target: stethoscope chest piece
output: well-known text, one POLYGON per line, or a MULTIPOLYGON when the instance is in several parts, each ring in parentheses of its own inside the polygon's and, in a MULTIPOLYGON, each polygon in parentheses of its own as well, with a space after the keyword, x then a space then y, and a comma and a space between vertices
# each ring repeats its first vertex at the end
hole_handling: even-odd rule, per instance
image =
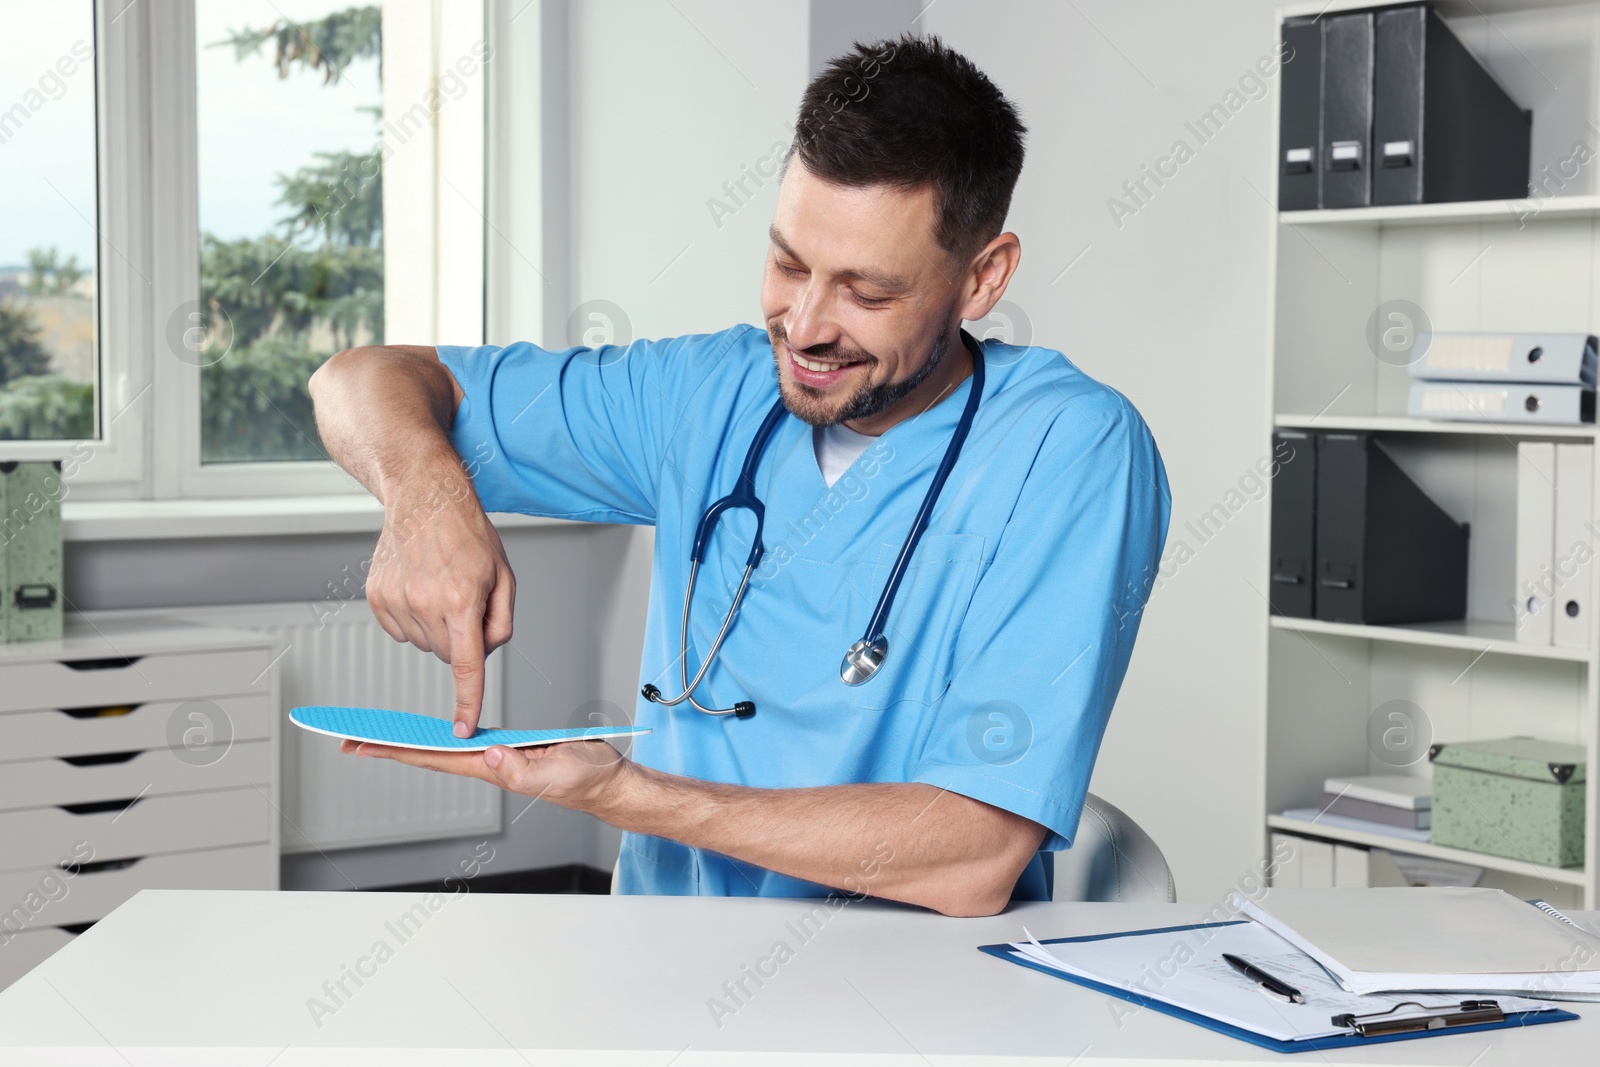
POLYGON ((871 679, 878 671, 886 657, 888 646, 886 638, 881 634, 869 640, 863 637, 852 644, 841 663, 840 675, 846 685, 857 686, 871 679))

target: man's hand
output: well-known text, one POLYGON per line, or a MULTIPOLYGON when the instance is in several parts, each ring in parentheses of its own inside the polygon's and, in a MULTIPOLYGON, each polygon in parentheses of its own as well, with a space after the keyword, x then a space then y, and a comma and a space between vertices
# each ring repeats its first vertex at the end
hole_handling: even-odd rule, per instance
POLYGON ((455 734, 464 737, 474 733, 481 713, 485 656, 511 638, 515 583, 499 535, 482 511, 468 474, 447 437, 463 393, 433 348, 410 346, 367 346, 338 353, 314 373, 309 383, 320 434, 332 458, 359 479, 385 506, 385 522, 367 577, 367 600, 379 623, 396 640, 407 641, 451 664, 455 685, 455 734))
POLYGON ((457 464, 428 490, 395 492, 386 502, 384 524, 367 578, 367 601, 378 622, 395 640, 408 642, 450 664, 455 683, 454 734, 469 738, 476 730, 482 707, 486 655, 511 639, 515 583, 499 534, 481 510, 463 471, 457 464))
POLYGON ((344 740, 340 751, 367 757, 387 758, 413 766, 477 778, 512 792, 604 817, 618 808, 618 799, 637 768, 606 741, 576 741, 524 748, 494 747, 482 752, 447 752, 413 749, 344 740))

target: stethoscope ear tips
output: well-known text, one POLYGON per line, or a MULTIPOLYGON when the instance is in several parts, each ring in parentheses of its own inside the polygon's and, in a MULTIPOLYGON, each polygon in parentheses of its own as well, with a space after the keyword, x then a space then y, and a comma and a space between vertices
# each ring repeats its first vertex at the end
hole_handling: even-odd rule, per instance
POLYGON ((661 697, 660 689, 652 684, 646 684, 640 691, 643 698, 652 703, 659 702, 661 697))
POLYGON ((752 701, 738 701, 734 707, 734 713, 736 718, 741 719, 748 719, 754 716, 756 709, 752 701))

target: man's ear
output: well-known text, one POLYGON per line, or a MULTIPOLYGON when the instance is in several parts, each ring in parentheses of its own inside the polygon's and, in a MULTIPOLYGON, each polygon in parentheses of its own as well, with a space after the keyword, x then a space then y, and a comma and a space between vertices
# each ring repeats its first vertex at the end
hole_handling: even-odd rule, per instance
POLYGON ((992 238, 970 261, 963 283, 963 300, 960 317, 967 322, 984 319, 1003 296, 1020 262, 1020 239, 1009 231, 992 238))

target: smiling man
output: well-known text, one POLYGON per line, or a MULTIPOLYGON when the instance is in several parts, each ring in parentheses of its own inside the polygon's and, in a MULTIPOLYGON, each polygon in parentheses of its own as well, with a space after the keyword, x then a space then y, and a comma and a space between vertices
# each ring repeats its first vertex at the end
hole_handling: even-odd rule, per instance
POLYGON ((450 662, 458 683, 456 734, 476 729, 485 653, 511 639, 514 578, 485 509, 656 527, 655 559, 636 719, 645 728, 627 760, 602 741, 446 755, 346 743, 346 750, 482 778, 508 790, 586 811, 624 830, 616 892, 820 897, 836 889, 910 902, 953 915, 994 914, 1010 899, 1048 898, 1052 853, 1069 846, 1164 540, 1171 505, 1161 461, 1147 427, 1123 397, 1086 376, 1057 351, 974 340, 960 325, 987 317, 1019 267, 1020 240, 1002 228, 1023 159, 1023 127, 1014 108, 980 70, 932 37, 856 46, 808 86, 781 184, 761 290, 764 327, 597 349, 368 347, 338 354, 312 380, 320 431, 332 454, 383 501, 386 516, 367 599, 386 631, 450 662), (720 517, 697 544, 707 509, 720 517), (713 507, 732 493, 740 508, 713 507))

